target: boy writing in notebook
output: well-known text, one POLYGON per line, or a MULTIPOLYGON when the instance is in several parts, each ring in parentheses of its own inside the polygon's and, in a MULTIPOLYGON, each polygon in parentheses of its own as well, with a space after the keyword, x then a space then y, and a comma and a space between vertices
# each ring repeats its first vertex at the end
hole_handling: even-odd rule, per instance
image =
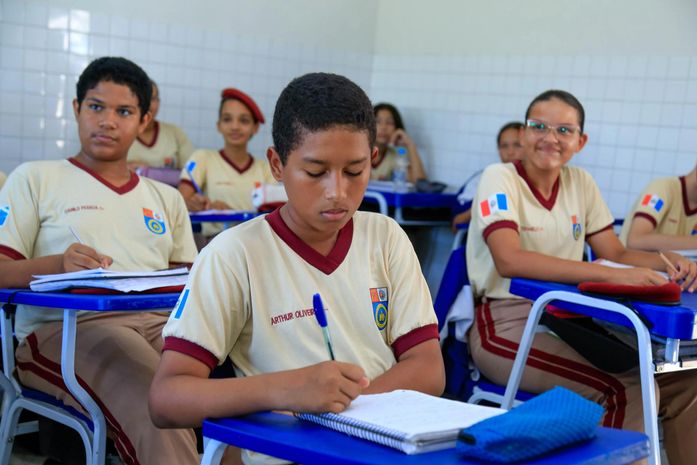
MULTIPOLYGON (((128 169, 126 160, 129 147, 148 122, 151 90, 148 75, 135 64, 123 58, 104 57, 93 61, 84 71, 77 82, 77 98, 72 102, 82 148, 78 154, 66 160, 26 162, 15 170, 0 193, 0 207, 5 213, 0 219, 0 288, 27 287, 34 274, 49 274, 104 267, 119 271, 161 270, 175 263, 192 263, 197 253, 184 200, 174 188, 136 175, 128 169)), ((124 464, 197 463, 195 435, 191 430, 159 430, 151 424, 147 407, 147 392, 158 362, 162 345, 161 330, 167 318, 166 314, 153 312, 131 312, 78 313, 75 362, 75 371, 80 382, 100 406, 107 422, 108 431, 124 464)), ((16 316, 15 331, 20 343, 16 351, 18 374, 23 385, 48 393, 79 410, 80 406, 63 388, 60 365, 61 349, 62 310, 19 305, 16 316)))
POLYGON ((206 247, 193 266, 190 280, 164 330, 165 346, 161 362, 150 391, 150 409, 155 424, 164 427, 198 426, 205 417, 225 417, 266 410, 323 411, 342 412, 357 395, 404 388, 440 395, 444 386, 444 372, 431 298, 411 244, 399 226, 387 216, 357 211, 369 179, 371 159, 375 157, 375 122, 370 100, 356 84, 340 76, 315 72, 293 80, 282 93, 276 105, 272 130, 274 145, 266 152, 275 178, 284 183, 289 202, 277 211, 222 232, 206 247), (321 330, 312 311, 314 293, 321 293, 337 361, 330 361, 321 330), (209 372, 229 354, 241 377, 231 379, 208 379, 209 372))

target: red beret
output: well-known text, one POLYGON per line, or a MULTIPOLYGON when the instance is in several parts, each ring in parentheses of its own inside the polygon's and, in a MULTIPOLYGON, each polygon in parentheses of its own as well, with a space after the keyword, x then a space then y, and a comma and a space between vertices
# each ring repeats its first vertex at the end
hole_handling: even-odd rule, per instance
POLYGON ((263 114, 258 106, 255 102, 250 96, 239 90, 234 88, 227 88, 222 91, 221 96, 222 100, 229 99, 234 99, 238 100, 244 104, 249 109, 256 121, 262 124, 266 122, 265 121, 263 114))

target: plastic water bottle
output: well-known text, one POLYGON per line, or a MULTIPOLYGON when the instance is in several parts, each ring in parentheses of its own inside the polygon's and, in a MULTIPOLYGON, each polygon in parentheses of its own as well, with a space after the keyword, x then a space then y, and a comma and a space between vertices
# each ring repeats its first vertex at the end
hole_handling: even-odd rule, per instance
POLYGON ((396 147, 397 157, 396 165, 393 171, 393 179, 395 190, 395 192, 404 193, 408 191, 407 180, 407 171, 409 166, 409 162, 407 150, 405 147, 396 147))

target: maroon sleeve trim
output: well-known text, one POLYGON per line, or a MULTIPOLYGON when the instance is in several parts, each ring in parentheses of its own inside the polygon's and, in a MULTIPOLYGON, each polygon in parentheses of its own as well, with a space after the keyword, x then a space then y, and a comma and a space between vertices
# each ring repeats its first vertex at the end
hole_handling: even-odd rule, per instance
POLYGON ((487 241, 490 234, 499 229, 507 228, 512 229, 518 233, 518 225, 514 221, 508 220, 502 220, 493 223, 487 226, 484 230, 482 234, 485 242, 487 241))
POLYGON ((2 254, 14 260, 23 260, 27 258, 24 255, 17 251, 9 247, 2 245, 0 245, 0 254, 2 254))
POLYGON ((651 222, 656 229, 657 225, 657 222, 655 218, 648 214, 643 212, 638 212, 633 216, 632 220, 635 218, 640 217, 644 218, 651 222))
POLYGON ((400 356, 413 347, 421 343, 431 339, 439 339, 438 327, 437 324, 431 324, 417 328, 401 336, 391 345, 396 359, 398 360, 400 356))
POLYGON ((218 359, 211 352, 197 344, 184 339, 169 336, 165 338, 162 351, 170 350, 190 356, 203 363, 212 371, 218 364, 218 359))
POLYGON ((613 230, 614 224, 614 220, 613 223, 611 223, 605 227, 601 229, 591 233, 586 234, 586 239, 587 239, 599 233, 603 232, 607 230, 613 230))

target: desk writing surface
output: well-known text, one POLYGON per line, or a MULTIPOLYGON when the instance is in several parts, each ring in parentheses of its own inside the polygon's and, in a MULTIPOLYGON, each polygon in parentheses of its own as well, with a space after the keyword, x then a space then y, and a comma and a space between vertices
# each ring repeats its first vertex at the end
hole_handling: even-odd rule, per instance
MULTIPOLYGON (((352 437, 309 422, 298 420, 291 416, 265 412, 233 418, 203 421, 203 436, 230 444, 268 454, 276 454, 286 459, 306 465, 319 464, 350 465, 391 465, 395 464, 422 465, 484 465, 485 462, 463 459, 455 449, 450 449, 414 455, 407 455, 395 449, 352 437)), ((640 433, 598 427, 596 438, 582 444, 568 447, 531 461, 517 462, 518 465, 548 465, 589 463, 598 464, 626 464, 648 455, 648 443, 645 435, 640 433)))
POLYGON ((174 307, 180 294, 178 293, 112 294, 74 294, 59 292, 49 292, 43 293, 33 292, 27 289, 0 289, 0 303, 5 303, 9 300, 15 304, 21 304, 41 306, 55 308, 67 308, 77 310, 112 311, 143 310, 174 307))
MULTIPOLYGON (((374 192, 381 194, 389 206, 400 207, 447 207, 451 208, 455 206, 456 200, 456 193, 422 193, 418 192, 396 193, 392 191, 375 190, 374 192)), ((365 201, 372 202, 376 202, 372 199, 366 197, 365 201)))
POLYGON ((190 212, 189 216, 192 224, 208 222, 219 222, 223 223, 232 222, 240 222, 247 221, 254 218, 260 214, 255 211, 231 211, 227 212, 223 211, 206 211, 202 212, 190 212))
MULTIPOLYGON (((650 329, 652 334, 664 337, 687 340, 697 338, 694 334, 697 317, 697 295, 683 292, 680 305, 672 306, 652 304, 644 302, 632 301, 632 306, 653 325, 650 329)), ((520 278, 513 278, 509 289, 511 293, 534 301, 541 295, 549 291, 565 291, 580 294, 575 285, 520 278)), ((627 326, 629 321, 621 315, 566 302, 558 304, 560 308, 571 311, 583 309, 585 314, 602 318, 606 321, 627 326)))

